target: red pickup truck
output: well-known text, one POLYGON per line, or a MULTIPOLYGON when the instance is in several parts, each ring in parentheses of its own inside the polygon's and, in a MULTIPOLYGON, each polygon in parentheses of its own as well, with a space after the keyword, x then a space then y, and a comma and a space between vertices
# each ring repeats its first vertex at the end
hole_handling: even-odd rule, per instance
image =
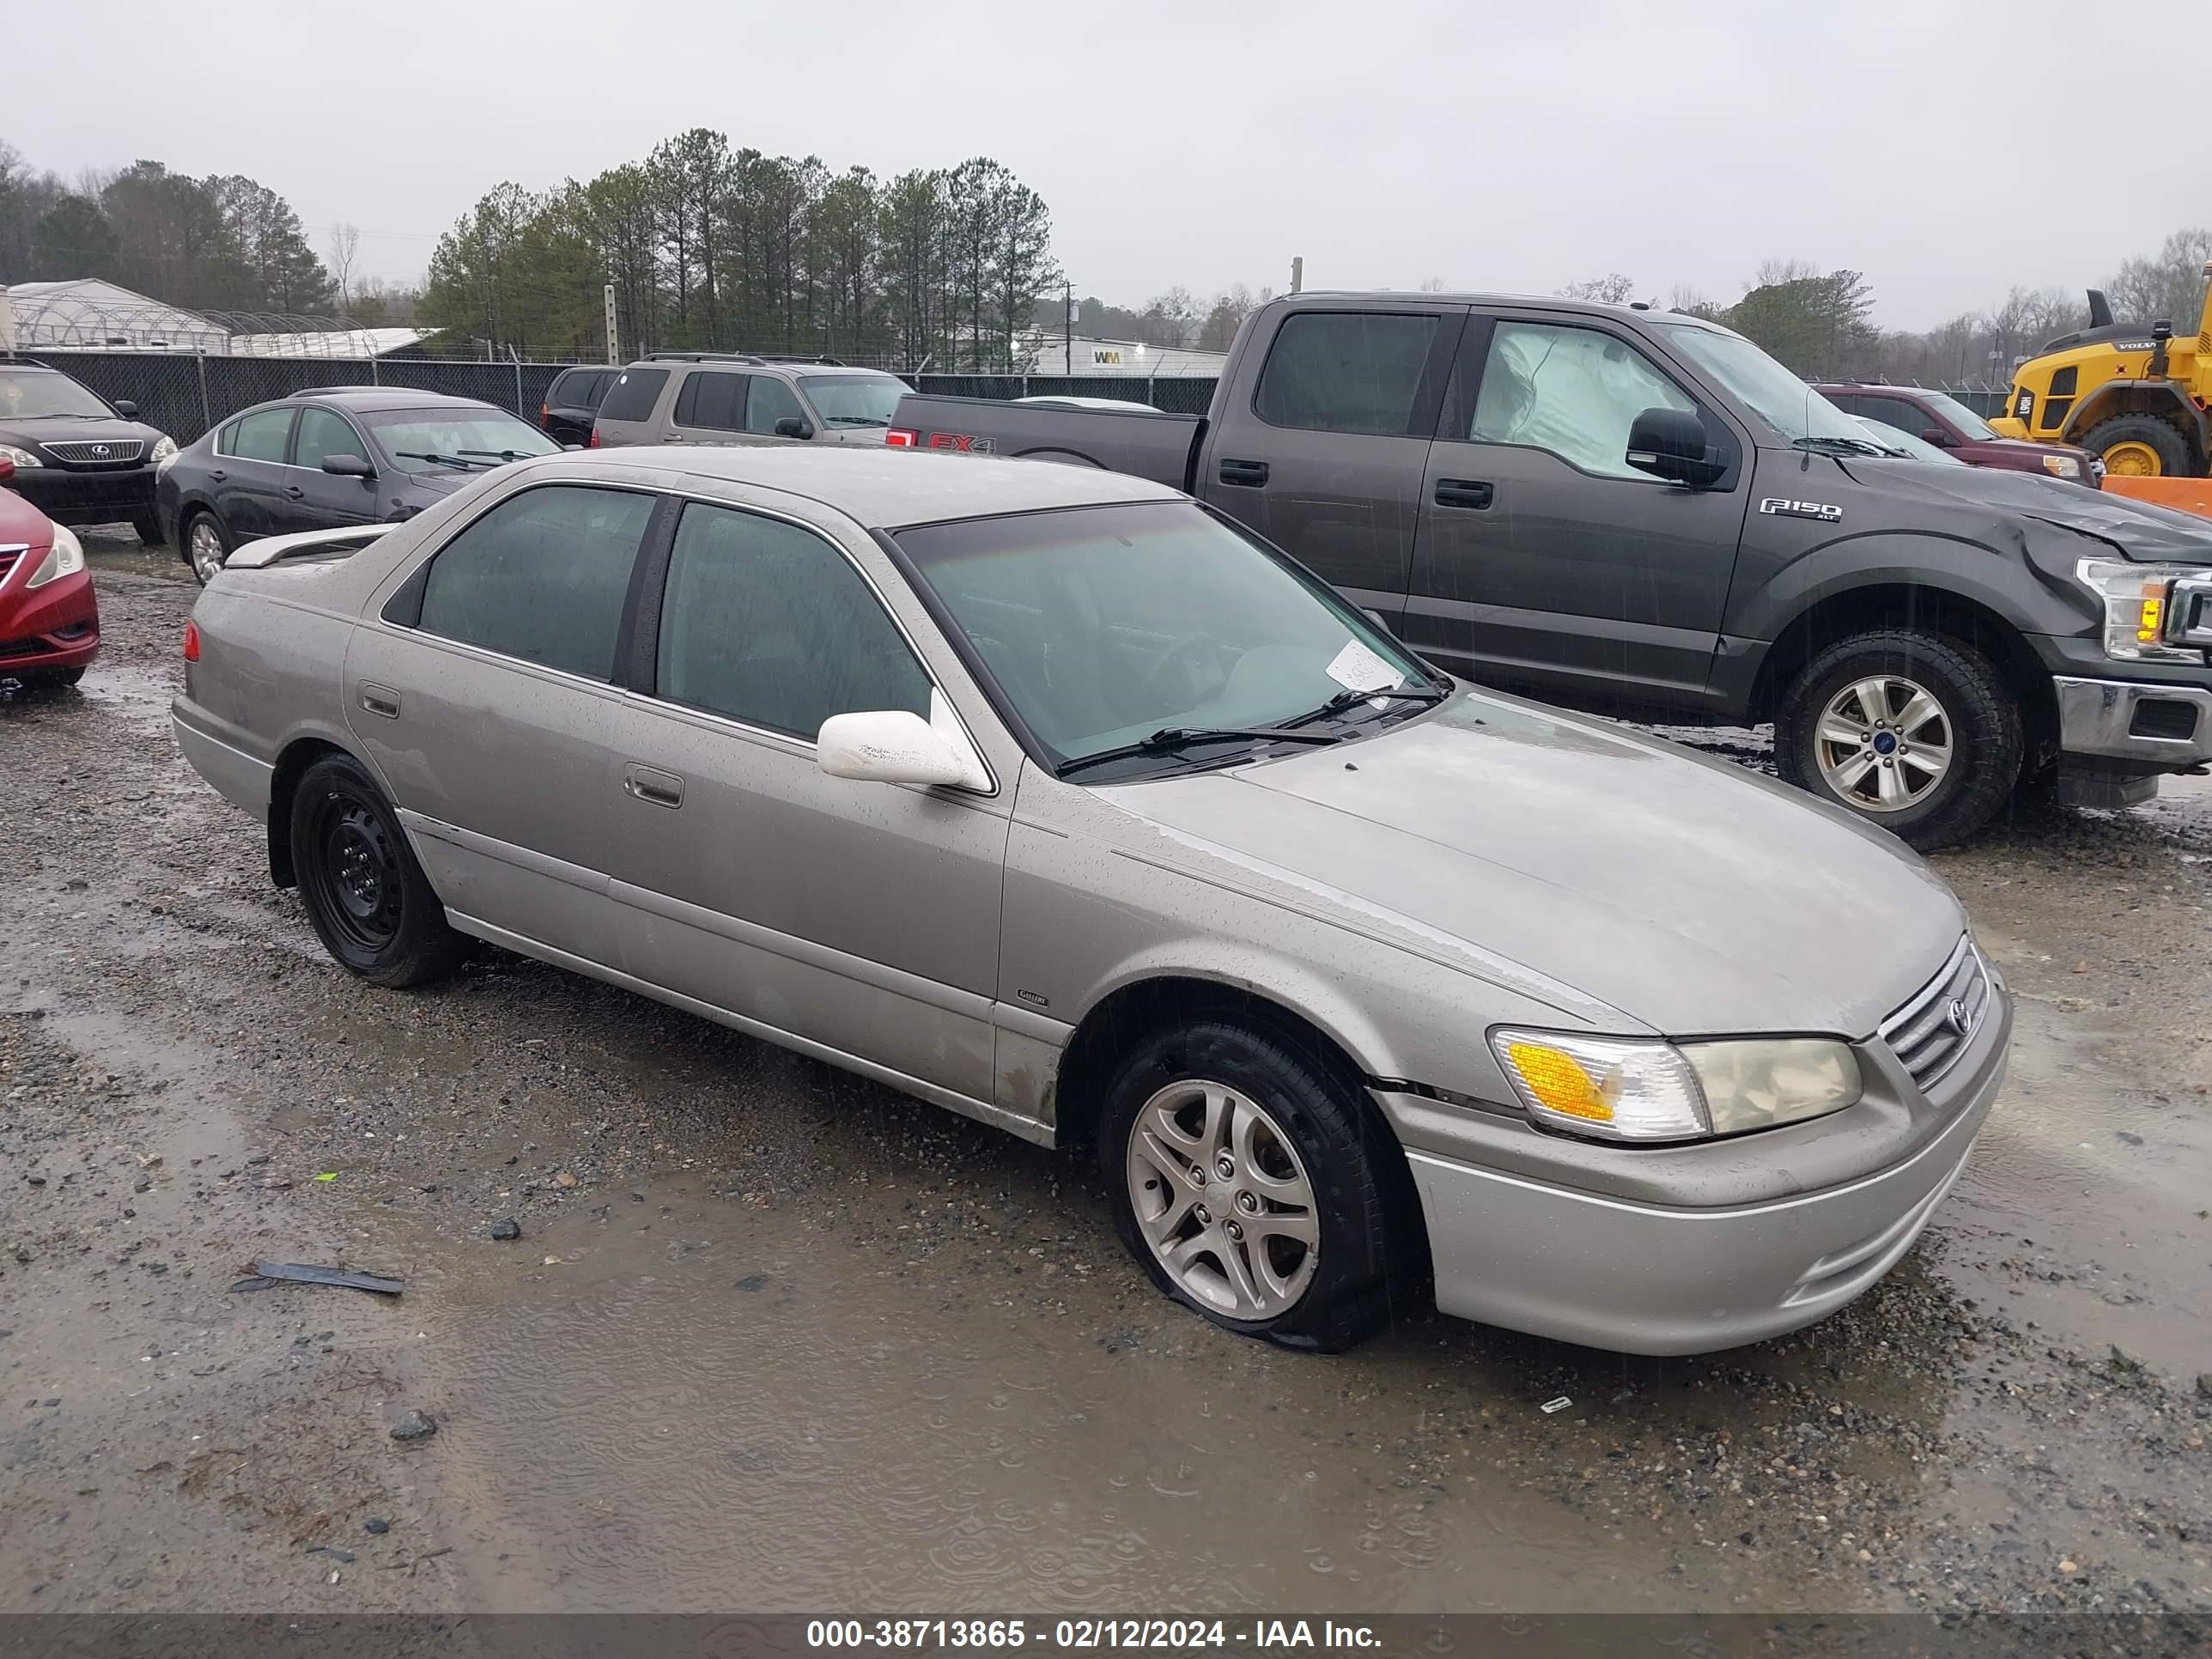
POLYGON ((1885 384, 1838 384, 1819 385, 1817 391, 1847 413, 1886 423, 1943 448, 1969 465, 2045 474, 2093 488, 2101 488, 2105 470, 2102 461, 2086 450, 2071 445, 2002 438, 1966 404, 1940 391, 1885 384))

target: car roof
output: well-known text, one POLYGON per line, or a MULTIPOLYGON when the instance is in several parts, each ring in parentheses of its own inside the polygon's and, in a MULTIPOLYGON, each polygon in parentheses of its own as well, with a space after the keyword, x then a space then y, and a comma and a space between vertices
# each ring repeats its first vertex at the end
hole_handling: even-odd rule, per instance
POLYGON ((497 409, 501 406, 485 401, 419 389, 372 387, 319 387, 304 389, 273 401, 283 403, 316 401, 352 410, 372 410, 452 407, 497 409))
POLYGON ((819 501, 873 529, 1091 505, 1183 500, 1180 492, 1149 481, 1076 465, 1006 458, 845 446, 824 448, 760 445, 723 447, 627 447, 546 459, 566 477, 634 471, 684 474, 706 480, 756 486, 819 501))
POLYGON ((1815 383, 1815 389, 1832 388, 1844 391, 1886 393, 1909 397, 1914 395, 1945 395, 1941 389, 1902 386, 1877 382, 1830 381, 1815 383))

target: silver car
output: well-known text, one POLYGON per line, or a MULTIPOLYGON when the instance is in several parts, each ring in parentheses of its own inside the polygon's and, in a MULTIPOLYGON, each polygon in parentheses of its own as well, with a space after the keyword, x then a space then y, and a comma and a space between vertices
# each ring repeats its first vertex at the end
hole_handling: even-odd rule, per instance
POLYGON ((340 963, 385 987, 434 980, 478 939, 629 988, 1046 1144, 1093 1146, 1126 1243, 1162 1289, 1223 1326, 1295 1346, 1341 1348, 1429 1296, 1443 1312, 1589 1344, 1657 1354, 1719 1349, 1806 1325, 1862 1292, 1903 1255, 1957 1176, 2001 1082, 2011 1013, 1949 890, 1900 842, 1791 791, 1632 732, 1452 682, 1250 532, 1164 487, 1084 468, 796 447, 558 455, 500 469, 401 526, 263 540, 236 553, 198 601, 175 738, 205 779, 267 826, 270 860, 340 963))

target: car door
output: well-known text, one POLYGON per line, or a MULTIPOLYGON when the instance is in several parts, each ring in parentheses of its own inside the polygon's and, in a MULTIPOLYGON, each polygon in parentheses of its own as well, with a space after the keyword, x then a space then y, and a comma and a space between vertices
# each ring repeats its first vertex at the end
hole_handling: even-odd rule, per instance
POLYGON ((1692 491, 1633 469, 1625 459, 1631 423, 1647 407, 1698 411, 1713 443, 1740 457, 1743 440, 1626 331, 1598 319, 1475 313, 1468 323, 1422 490, 1420 530, 1401 631, 1408 642, 1443 665, 1478 678, 1597 700, 1697 705, 1706 694, 1748 495, 1735 465, 1715 488, 1692 491))
POLYGON ((748 375, 737 372, 696 368, 683 372, 682 381, 671 402, 661 442, 723 446, 741 442, 746 403, 748 375))
POLYGON ((477 514, 427 556, 392 573, 349 647, 342 676, 348 723, 382 776, 439 896, 471 931, 516 947, 612 967, 618 953, 605 869, 611 802, 620 773, 614 747, 623 694, 612 681, 632 570, 659 498, 648 491, 551 482, 513 491, 477 514))
POLYGON ((617 713, 622 778, 600 781, 615 811, 611 872, 629 973, 752 1025, 975 1101, 990 1101, 1000 894, 1010 805, 1000 794, 837 780, 818 769, 815 740, 823 720, 839 713, 897 708, 951 719, 916 649, 849 550, 814 528, 763 512, 694 501, 684 506, 660 575, 642 578, 634 698, 617 713))
POLYGON ((213 506, 234 541, 276 532, 284 520, 285 489, 292 482, 289 460, 291 433, 297 410, 287 404, 246 413, 224 428, 219 437, 216 461, 206 475, 213 506))
POLYGON ((1291 310, 1271 340, 1250 406, 1226 410, 1213 434, 1200 493, 1313 568, 1359 604, 1394 623, 1403 604, 1420 511, 1422 482, 1436 416, 1466 308, 1439 306, 1400 309, 1291 310))
POLYGON ((367 460, 374 453, 357 429, 340 413, 322 405, 308 404, 301 408, 291 443, 289 476, 271 506, 275 526, 283 532, 296 532, 341 527, 367 522, 374 518, 377 499, 375 479, 327 473, 321 469, 325 456, 349 455, 367 460))

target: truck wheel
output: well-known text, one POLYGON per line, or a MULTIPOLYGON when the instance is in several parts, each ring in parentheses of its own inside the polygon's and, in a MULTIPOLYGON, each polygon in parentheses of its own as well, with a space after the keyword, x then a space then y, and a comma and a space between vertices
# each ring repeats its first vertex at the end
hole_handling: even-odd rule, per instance
POLYGON ((1985 825, 2004 805, 2021 773, 2024 751, 2023 724, 2018 704, 1996 665, 1972 647, 1943 636, 1911 629, 1881 629, 1848 637, 1819 652, 1788 686, 1776 716, 1775 748, 1778 771, 1785 781, 1842 805, 1923 851, 1956 843, 1985 825))
POLYGON ((1348 1085, 1271 1034, 1224 1019, 1203 1019, 1143 1041, 1121 1065, 1104 1098, 1097 1141, 1101 1169, 1115 1224, 1125 1243, 1159 1289, 1225 1328, 1293 1348, 1337 1352, 1387 1325, 1394 1282, 1405 1288, 1401 1230, 1407 1219, 1386 1195, 1389 1158, 1401 1156, 1365 1119, 1348 1085))
POLYGON ((2148 415, 2123 415, 2102 421, 2082 434, 2081 445, 2103 459, 2108 472, 2123 477, 2190 477, 2194 472, 2188 441, 2181 430, 2164 418, 2148 415))

